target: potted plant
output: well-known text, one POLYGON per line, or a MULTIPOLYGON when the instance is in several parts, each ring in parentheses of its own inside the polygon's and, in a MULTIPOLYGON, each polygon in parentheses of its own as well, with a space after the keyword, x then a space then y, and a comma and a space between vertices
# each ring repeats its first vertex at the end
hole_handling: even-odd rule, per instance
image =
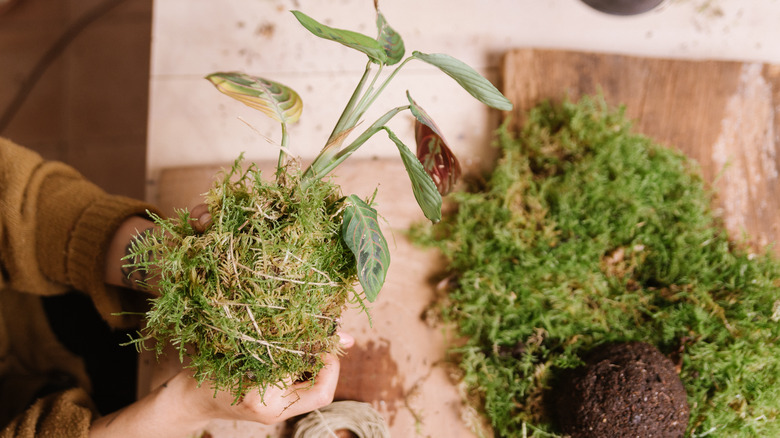
POLYGON ((160 230, 138 238, 129 257, 130 266, 154 273, 159 293, 147 315, 148 324, 135 342, 155 340, 159 352, 167 342, 173 344, 201 383, 207 380, 215 390, 229 390, 238 399, 250 389, 282 384, 285 379, 315 378, 322 365, 320 353, 338 350, 337 328, 342 310, 348 302, 364 307, 364 299, 373 303, 382 287, 391 258, 371 198, 342 194, 339 186, 325 177, 376 133, 385 132, 399 152, 412 184, 414 197, 427 218, 436 223, 441 217, 442 195, 451 190, 460 173, 459 165, 435 123, 407 92, 408 104, 390 109, 361 132, 356 131, 366 111, 405 65, 416 60, 433 65, 449 76, 480 101, 499 110, 511 110, 511 103, 488 81, 470 67, 449 55, 414 52, 408 57, 401 39, 376 7, 377 38, 324 25, 301 12, 293 11, 294 17, 315 36, 342 44, 368 56, 366 69, 320 153, 304 170, 289 153, 288 125, 299 121, 303 104, 297 92, 281 83, 239 72, 217 72, 206 77, 218 90, 275 119, 281 126, 280 152, 275 175, 269 179, 253 165, 243 166, 241 156, 205 196, 213 222, 203 234, 193 229, 186 210, 169 219, 153 217, 160 230), (415 118, 416 155, 386 126, 389 120, 407 109, 415 118), (354 289, 359 281, 362 293, 354 289))

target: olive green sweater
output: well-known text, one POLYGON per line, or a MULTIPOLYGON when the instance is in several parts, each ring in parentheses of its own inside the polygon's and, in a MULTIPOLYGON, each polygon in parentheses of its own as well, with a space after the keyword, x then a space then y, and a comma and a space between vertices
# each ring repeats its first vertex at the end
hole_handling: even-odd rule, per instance
POLYGON ((105 254, 118 226, 131 215, 145 215, 150 206, 135 200, 107 194, 65 164, 44 160, 37 154, 0 137, 0 429, 0 437, 86 437, 91 423, 97 414, 89 396, 90 384, 83 362, 59 343, 49 326, 39 297, 54 295, 76 290, 87 294, 103 317, 112 327, 130 327, 139 322, 131 317, 114 315, 122 310, 138 310, 145 300, 141 293, 104 284, 105 254), (49 376, 72 375, 78 383, 78 388, 36 399, 35 394, 48 383, 49 376))

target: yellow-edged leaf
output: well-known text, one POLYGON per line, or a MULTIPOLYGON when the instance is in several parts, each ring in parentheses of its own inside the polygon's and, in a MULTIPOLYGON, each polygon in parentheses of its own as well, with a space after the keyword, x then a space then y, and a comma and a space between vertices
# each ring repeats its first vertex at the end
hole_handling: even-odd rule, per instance
POLYGON ((205 77, 221 92, 243 103, 252 108, 260 111, 272 118, 283 123, 294 123, 298 121, 303 109, 303 102, 299 95, 291 88, 277 82, 239 72, 216 72, 205 77))

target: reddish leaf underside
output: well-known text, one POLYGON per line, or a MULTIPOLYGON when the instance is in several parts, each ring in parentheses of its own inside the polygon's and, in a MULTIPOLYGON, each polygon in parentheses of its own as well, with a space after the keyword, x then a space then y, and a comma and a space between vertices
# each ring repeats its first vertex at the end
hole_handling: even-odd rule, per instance
POLYGON ((417 120, 415 122, 415 135, 417 147, 417 157, 423 165, 425 170, 434 182, 440 194, 443 196, 451 192, 461 173, 459 162, 446 143, 435 124, 429 119, 430 126, 417 120))

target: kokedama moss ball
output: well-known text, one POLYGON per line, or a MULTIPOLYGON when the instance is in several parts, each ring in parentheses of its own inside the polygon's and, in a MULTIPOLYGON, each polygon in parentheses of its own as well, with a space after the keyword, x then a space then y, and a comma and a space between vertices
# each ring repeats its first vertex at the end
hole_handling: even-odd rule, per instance
POLYGON ((285 381, 315 377, 323 365, 321 353, 339 351, 339 340, 336 334, 341 313, 349 300, 360 300, 353 287, 357 280, 354 256, 339 235, 344 203, 338 185, 320 180, 304 189, 298 183, 299 171, 291 171, 276 181, 266 181, 254 167, 242 172, 239 161, 205 197, 213 220, 209 228, 201 234, 192 228, 187 211, 177 218, 156 220, 164 232, 146 234, 133 248, 135 266, 157 274, 160 294, 147 314, 148 323, 141 339, 157 341, 158 348, 167 343, 173 344, 195 372, 196 378, 216 389, 229 390, 237 399, 252 388, 263 390, 269 385, 278 385, 285 381))
POLYGON ((656 437, 671 438, 684 436, 689 418, 689 409, 686 392, 672 362, 651 345, 639 342, 609 344, 592 352, 586 359, 586 366, 574 371, 560 382, 555 407, 561 428, 573 438, 584 437, 656 437))

